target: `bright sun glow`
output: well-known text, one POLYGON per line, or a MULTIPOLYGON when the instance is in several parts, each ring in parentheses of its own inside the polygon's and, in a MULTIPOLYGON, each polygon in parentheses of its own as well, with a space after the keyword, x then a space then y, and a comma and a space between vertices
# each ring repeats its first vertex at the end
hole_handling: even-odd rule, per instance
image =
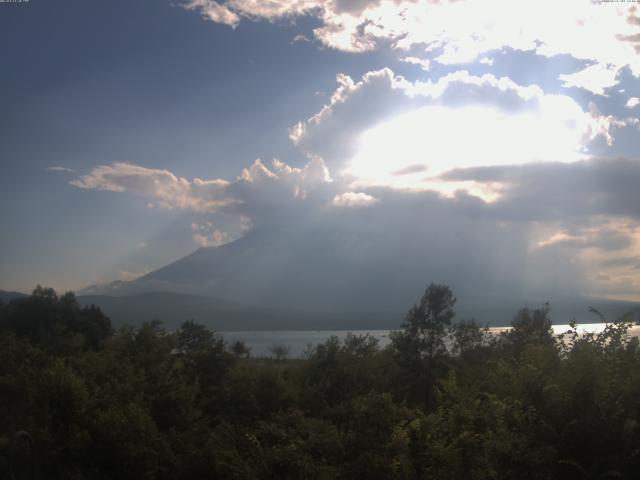
POLYGON ((387 185, 414 188, 435 188, 445 193, 460 186, 446 185, 436 178, 450 169, 492 165, 520 164, 543 161, 575 161, 585 157, 583 146, 584 138, 589 132, 589 119, 573 100, 560 96, 547 96, 537 110, 514 114, 486 107, 474 106, 451 108, 440 106, 429 106, 404 114, 364 132, 360 138, 359 149, 346 172, 356 177, 364 184, 387 185))

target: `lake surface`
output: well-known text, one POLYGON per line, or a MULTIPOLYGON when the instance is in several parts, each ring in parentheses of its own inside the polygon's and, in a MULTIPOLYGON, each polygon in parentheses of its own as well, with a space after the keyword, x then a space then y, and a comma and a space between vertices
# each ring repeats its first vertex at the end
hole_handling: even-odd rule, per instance
MULTIPOLYGON (((380 348, 390 344, 389 334, 392 330, 323 330, 321 331, 238 331, 220 332, 228 342, 242 340, 251 349, 251 355, 255 357, 270 356, 270 347, 277 345, 286 345, 289 349, 289 356, 293 358, 301 357, 309 345, 316 345, 324 342, 333 335, 343 340, 349 332, 355 335, 363 335, 368 334, 378 339, 380 348)), ((605 323, 579 324, 577 329, 579 333, 594 332, 600 332, 606 327, 605 323)), ((570 329, 568 324, 554 325, 553 330, 557 335, 570 329)), ((633 336, 640 336, 640 326, 633 326, 628 333, 633 336)), ((510 327, 492 327, 489 331, 495 334, 508 329, 510 327)))

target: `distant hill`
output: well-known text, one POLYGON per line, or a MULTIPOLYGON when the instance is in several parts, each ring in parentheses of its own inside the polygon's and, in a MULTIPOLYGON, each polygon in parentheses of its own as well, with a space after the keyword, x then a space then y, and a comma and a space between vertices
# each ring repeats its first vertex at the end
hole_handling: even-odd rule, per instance
MULTIPOLYGON (((177 328, 184 320, 192 319, 220 331, 263 330, 342 330, 393 329, 399 327, 404 317, 404 310, 392 315, 365 313, 325 313, 308 311, 280 310, 237 304, 207 297, 166 292, 153 292, 137 295, 116 297, 112 296, 86 295, 77 297, 82 305, 97 305, 110 318, 115 326, 126 324, 137 325, 155 319, 161 320, 167 328, 177 328)), ((551 317, 555 323, 567 323, 574 318, 580 323, 600 322, 598 318, 587 311, 590 306, 602 311, 608 319, 615 319, 628 312, 636 311, 636 319, 640 311, 639 304, 593 299, 589 301, 583 299, 559 304, 552 308, 551 317)), ((475 312, 464 306, 458 309, 457 320, 475 318, 480 322, 495 325, 508 325, 519 308, 525 307, 536 308, 539 304, 506 303, 483 307, 477 306, 475 312)))
POLYGON ((24 298, 28 296, 28 295, 23 293, 17 292, 0 290, 0 301, 4 302, 8 302, 15 299, 24 298))
POLYGON ((351 328, 360 329, 390 328, 399 325, 401 319, 378 316, 350 314, 334 315, 290 310, 281 310, 236 304, 208 297, 166 292, 151 292, 142 294, 127 296, 82 295, 77 297, 81 305, 96 305, 110 318, 115 326, 126 324, 139 325, 144 322, 159 318, 167 328, 175 328, 186 320, 193 319, 216 330, 315 330, 351 328))

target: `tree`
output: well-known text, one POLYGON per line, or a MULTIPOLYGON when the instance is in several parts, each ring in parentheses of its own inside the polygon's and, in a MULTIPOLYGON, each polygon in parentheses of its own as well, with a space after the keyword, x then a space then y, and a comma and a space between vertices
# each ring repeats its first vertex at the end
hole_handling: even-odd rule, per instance
POLYGON ((189 320, 184 322, 176 332, 179 347, 182 353, 186 353, 211 348, 214 344, 216 340, 215 334, 205 326, 192 320, 189 320))
POLYGON ((290 350, 288 346, 284 345, 274 345, 269 348, 270 353, 275 357, 276 361, 280 361, 286 359, 289 354, 290 350))
POLYGON ((77 348, 98 349, 112 333, 110 320, 102 312, 99 308, 92 305, 83 307, 79 305, 75 296, 71 291, 59 296, 53 289, 37 286, 32 295, 26 298, 13 300, 2 309, 3 313, 0 317, 0 330, 11 330, 18 336, 27 338, 34 343, 46 344, 51 348, 59 351, 77 348))
POLYGON ((246 346, 245 342, 241 340, 236 340, 238 341, 233 342, 231 346, 231 350, 234 355, 238 357, 244 357, 248 358, 250 355, 250 349, 246 346))
POLYGON ((552 322, 549 317, 550 305, 547 301, 542 308, 532 310, 525 308, 520 310, 516 315, 512 323, 512 327, 507 334, 507 338, 512 345, 517 349, 522 349, 526 344, 543 345, 552 345, 555 341, 552 326, 552 322))
POLYGON ((416 387, 410 397, 426 397, 426 404, 432 403, 431 387, 434 381, 434 375, 444 366, 442 361, 447 355, 446 340, 446 330, 455 315, 454 308, 456 300, 449 286, 432 283, 426 290, 418 304, 413 306, 408 312, 401 331, 392 333, 391 337, 392 343, 398 362, 408 376, 408 382, 416 387))
POLYGON ((451 330, 451 334, 453 342, 452 348, 453 354, 462 358, 474 351, 482 347, 488 342, 489 336, 489 332, 488 327, 481 328, 476 321, 472 319, 471 321, 458 323, 452 326, 451 330))
POLYGON ((205 326, 190 320, 183 323, 176 333, 180 357, 191 380, 198 384, 200 391, 200 398, 206 411, 211 412, 218 410, 217 402, 221 401, 220 388, 236 359, 227 349, 223 338, 210 330, 205 326))
POLYGON ((432 283, 426 290, 419 303, 410 309, 402 326, 402 331, 395 334, 392 340, 395 347, 399 350, 412 355, 416 360, 421 359, 431 360, 446 353, 445 339, 446 329, 455 315, 453 308, 456 299, 448 286, 432 283))

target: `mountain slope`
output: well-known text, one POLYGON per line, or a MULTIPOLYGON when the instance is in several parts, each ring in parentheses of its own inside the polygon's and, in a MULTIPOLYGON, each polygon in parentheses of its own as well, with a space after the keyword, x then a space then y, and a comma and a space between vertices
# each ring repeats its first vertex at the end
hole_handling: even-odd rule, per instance
POLYGON ((0 290, 0 301, 5 302, 5 303, 15 299, 25 298, 29 295, 23 293, 17 292, 0 290))
MULTIPOLYGON (((153 292, 144 294, 118 297, 94 295, 86 295, 77 297, 81 305, 98 305, 112 321, 114 326, 128 325, 138 325, 157 318, 168 328, 175 328, 187 319, 193 319, 216 330, 232 331, 249 330, 343 330, 394 329, 400 326, 404 313, 375 315, 363 313, 327 313, 311 311, 279 310, 224 302, 213 298, 166 292, 153 292)), ((615 319, 629 312, 635 312, 635 320, 640 319, 639 304, 598 299, 576 299, 557 303, 552 306, 551 317, 555 323, 567 323, 574 318, 580 323, 599 322, 598 318, 587 311, 592 306, 603 312, 608 319, 615 319)), ((482 323, 489 323, 493 325, 508 325, 517 310, 523 307, 535 308, 540 305, 528 302, 505 302, 492 305, 462 305, 457 310, 457 319, 475 318, 482 323)))
MULTIPOLYGON (((388 260, 381 256, 365 255, 357 248, 358 239, 345 238, 332 232, 316 230, 311 236, 324 239, 321 247, 310 245, 306 238, 310 232, 291 228, 265 232, 257 232, 218 248, 202 248, 187 256, 132 282, 115 282, 107 286, 86 288, 78 294, 96 294, 116 296, 127 296, 150 292, 170 292, 212 297, 240 304, 280 309, 295 309, 303 311, 389 313, 404 309, 424 287, 424 280, 413 281, 426 275, 407 275, 408 281, 402 282, 396 277, 400 269, 389 269, 388 260)), ((408 267, 405 274, 417 268, 408 267)))
POLYGON ((98 301, 116 313, 118 318, 133 318, 126 310, 148 317, 164 315, 172 322, 189 318, 212 318, 225 328, 251 328, 274 329, 287 325, 297 328, 392 328, 398 326, 409 307, 418 300, 427 285, 432 282, 449 284, 458 297, 458 318, 472 318, 495 325, 507 325, 520 307, 535 308, 550 300, 552 306, 552 317, 556 323, 568 323, 573 317, 582 322, 599 321, 587 311, 591 305, 600 309, 611 319, 638 308, 637 304, 584 297, 563 284, 539 282, 543 287, 532 288, 508 267, 520 257, 510 258, 500 245, 490 251, 469 243, 468 239, 452 238, 439 232, 430 233, 432 242, 438 245, 434 252, 449 248, 459 249, 470 248, 474 255, 467 255, 465 262, 447 260, 451 255, 438 255, 425 248, 421 235, 387 228, 375 224, 335 230, 310 222, 302 225, 255 231, 240 239, 217 248, 202 248, 137 280, 86 289, 78 294, 123 297, 120 301, 102 299, 98 301), (496 257, 503 263, 490 270, 483 267, 484 257, 496 257), (151 298, 163 307, 152 308, 151 298), (183 296, 161 296, 163 293, 183 296))
POLYGON ((335 315, 322 314, 310 311, 280 310, 235 304, 211 298, 168 292, 153 292, 137 295, 116 297, 95 295, 84 295, 77 297, 80 305, 96 305, 111 319, 114 326, 127 325, 138 325, 154 319, 162 320, 164 326, 171 329, 177 327, 186 320, 194 320, 216 330, 234 331, 239 330, 304 330, 393 328, 400 324, 400 318, 378 317, 374 318, 368 315, 335 315))

